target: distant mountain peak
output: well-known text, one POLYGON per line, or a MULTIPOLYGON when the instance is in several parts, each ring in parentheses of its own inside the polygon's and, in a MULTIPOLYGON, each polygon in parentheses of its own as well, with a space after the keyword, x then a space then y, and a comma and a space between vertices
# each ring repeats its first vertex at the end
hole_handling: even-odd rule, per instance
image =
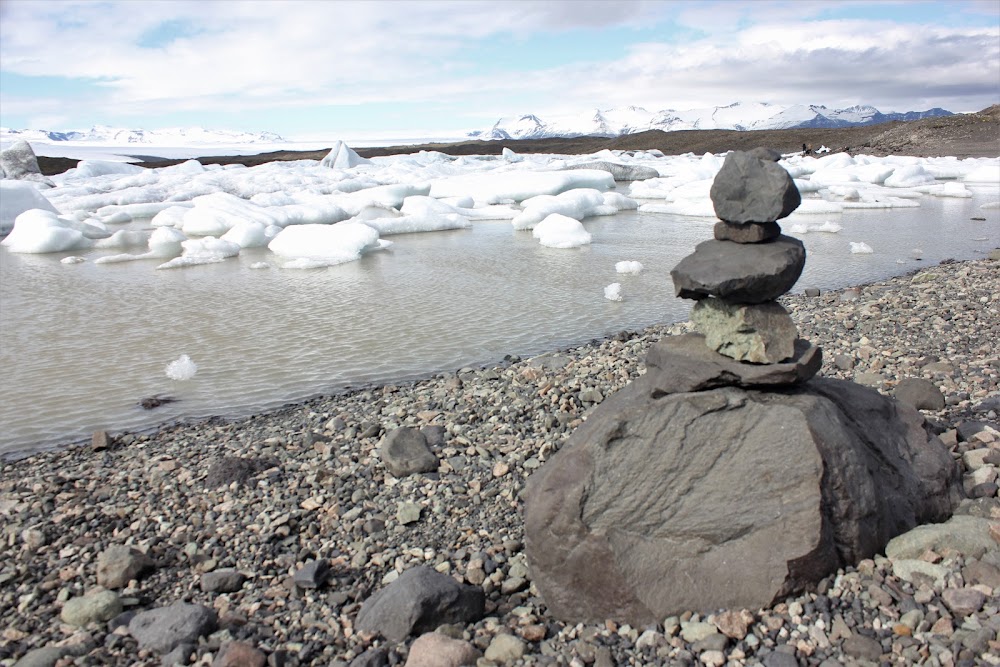
POLYGON ((121 128, 100 124, 96 124, 85 130, 48 130, 0 128, 0 139, 25 139, 31 141, 54 142, 80 142, 117 145, 130 144, 140 144, 154 146, 219 145, 248 144, 265 144, 286 143, 285 139, 273 132, 251 132, 227 130, 210 130, 199 127, 170 128, 154 130, 121 128))
POLYGON ((500 118, 490 129, 470 132, 468 136, 482 139, 505 140, 584 136, 617 136, 650 130, 674 131, 679 130, 724 129, 749 130, 838 127, 869 125, 900 120, 906 121, 929 117, 952 115, 950 111, 938 108, 921 111, 883 114, 871 105, 860 104, 842 109, 830 109, 824 105, 780 105, 763 102, 748 102, 737 101, 724 106, 685 110, 666 109, 651 112, 640 106, 628 106, 552 118, 545 120, 534 114, 500 118))

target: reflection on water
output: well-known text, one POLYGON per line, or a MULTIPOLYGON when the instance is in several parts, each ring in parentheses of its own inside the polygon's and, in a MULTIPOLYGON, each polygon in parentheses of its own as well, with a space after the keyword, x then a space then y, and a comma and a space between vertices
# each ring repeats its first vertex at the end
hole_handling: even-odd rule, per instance
MULTIPOLYGON (((344 265, 316 270, 251 269, 249 265, 273 258, 265 249, 251 250, 222 263, 175 270, 155 271, 156 260, 117 264, 60 264, 61 255, 17 255, 0 248, 0 365, 3 369, 3 399, 0 403, 0 453, 32 450, 80 440, 96 429, 137 429, 179 418, 245 414, 365 382, 406 379, 500 359, 507 353, 523 356, 654 323, 685 320, 689 305, 675 298, 668 271, 699 242, 712 236, 710 220, 631 212, 585 221, 594 244, 575 250, 549 249, 505 222, 480 222, 469 230, 393 236, 393 247, 344 265), (186 353, 199 365, 195 378, 182 382, 168 379, 164 366, 186 353), (138 408, 140 398, 166 394, 180 399, 150 412, 138 408), (620 260, 638 260, 646 267, 640 275, 618 275, 613 266, 620 260), (624 301, 615 303, 602 297, 605 285, 622 282, 624 301)), ((833 219, 844 227, 840 234, 809 233, 802 236, 810 255, 798 287, 837 288, 898 274, 948 258, 977 258, 1000 243, 998 211, 979 211, 979 204, 996 199, 989 191, 969 200, 921 199, 921 209, 848 212, 833 219), (850 255, 849 241, 863 241, 875 249, 872 255, 850 255), (924 262, 914 262, 911 250, 922 249, 924 262)), ((111 253, 94 250, 87 259, 111 253)))

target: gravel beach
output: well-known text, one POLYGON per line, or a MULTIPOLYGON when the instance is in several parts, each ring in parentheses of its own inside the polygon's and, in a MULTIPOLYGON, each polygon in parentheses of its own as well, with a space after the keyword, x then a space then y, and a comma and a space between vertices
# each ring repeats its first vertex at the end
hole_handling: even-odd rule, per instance
POLYGON ((615 624, 568 625, 552 619, 532 583, 524 552, 520 493, 528 476, 555 452, 593 406, 644 372, 643 357, 652 342, 689 330, 689 324, 664 324, 528 359, 509 358, 494 367, 465 368, 412 383, 362 389, 243 419, 167 426, 152 434, 112 434, 83 446, 0 464, 0 514, 4 518, 0 563, 0 665, 248 665, 452 665, 439 641, 486 665, 788 665, 1000 665, 1000 502, 997 489, 1000 450, 1000 263, 995 250, 991 259, 944 263, 885 281, 811 296, 782 296, 802 336, 823 347, 823 375, 864 383, 892 396, 905 378, 927 379, 940 390, 943 405, 922 412, 964 468, 967 499, 941 534, 912 553, 871 559, 824 579, 817 589, 760 610, 693 610, 646 628, 615 624), (484 590, 486 615, 476 622, 443 624, 434 636, 392 641, 354 627, 366 599, 418 565, 484 590), (213 609, 217 620, 204 636, 166 647, 136 638, 136 615, 182 601, 213 609), (378 451, 384 435, 403 425, 421 429, 438 461, 436 471, 397 477, 388 471, 378 451), (986 544, 964 535, 969 523, 988 527, 986 544))

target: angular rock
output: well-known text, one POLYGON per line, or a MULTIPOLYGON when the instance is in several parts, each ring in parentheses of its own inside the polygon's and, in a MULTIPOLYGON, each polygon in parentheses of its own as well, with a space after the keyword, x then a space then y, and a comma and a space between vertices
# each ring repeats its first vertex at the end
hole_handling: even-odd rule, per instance
POLYGON ((752 156, 765 161, 775 162, 779 162, 783 155, 778 151, 774 149, 765 147, 757 147, 747 152, 752 156))
POLYGON ((965 587, 956 589, 950 588, 943 591, 941 597, 947 607, 957 618, 961 618, 977 612, 981 609, 986 600, 985 594, 977 589, 965 587))
POLYGON ((794 354, 788 362, 773 364, 753 364, 738 362, 707 347, 703 334, 692 333, 667 338, 651 346, 646 358, 647 373, 637 381, 655 398, 668 394, 698 391, 727 386, 750 388, 799 384, 811 378, 820 370, 822 362, 822 349, 803 339, 796 339, 794 354))
POLYGON ((945 397, 935 384, 922 378, 903 378, 897 385, 894 391, 895 398, 919 410, 942 410, 945 406, 945 397))
POLYGON ((502 665, 512 663, 518 660, 524 656, 526 649, 524 641, 510 634, 497 634, 491 641, 485 652, 484 656, 486 659, 502 665))
POLYGON ((395 477, 402 477, 415 473, 436 471, 438 467, 438 459, 429 448, 425 436, 417 429, 409 427, 400 427, 389 432, 385 435, 380 446, 380 456, 384 464, 395 477))
POLYGON ((321 587, 326 581, 330 572, 330 567, 329 562, 325 559, 310 560, 303 565, 294 575, 293 580, 297 587, 307 589, 315 589, 321 587))
POLYGON ((711 296, 716 296, 735 303, 761 303, 774 300, 789 291, 798 279, 805 265, 806 251, 800 240, 784 235, 772 241, 753 244, 741 244, 724 241, 708 240, 697 245, 693 253, 682 259, 671 271, 676 297, 699 300, 711 296))
POLYGON ((470 643, 459 639, 454 639, 436 632, 430 632, 422 635, 415 640, 410 647, 405 667, 461 667, 465 665, 474 665, 483 654, 470 643))
POLYGON ((929 440, 918 412, 850 382, 818 378, 780 393, 726 388, 654 397, 636 382, 601 403, 554 457, 530 477, 524 494, 526 546, 534 582, 554 617, 573 622, 619 618, 639 627, 689 609, 762 608, 846 565, 877 554, 891 538, 918 524, 945 519, 958 497, 958 469, 938 438, 929 440))
POLYGON ((732 304, 717 298, 708 298, 697 302, 692 311, 691 320, 697 330, 705 336, 705 343, 710 349, 735 360, 761 364, 778 363, 793 358, 797 333, 795 325, 787 311, 777 301, 758 304, 732 304))
POLYGON ((873 663, 877 663, 883 652, 881 645, 876 639, 859 634, 854 634, 843 641, 842 648, 844 653, 850 656, 868 661, 873 663))
POLYGON ((728 154, 712 185, 710 193, 717 216, 722 220, 739 223, 773 221, 786 217, 801 204, 801 195, 787 171, 770 158, 764 160, 748 152, 735 151, 728 154))
POLYGON ((69 599, 64 605, 60 615, 61 620, 69 625, 82 626, 92 622, 103 622, 110 621, 123 611, 123 605, 117 594, 109 590, 100 590, 83 596, 69 599))
POLYGON ((208 572, 202 575, 200 581, 201 589, 206 592, 228 593, 240 590, 246 578, 240 571, 230 568, 226 568, 208 572))
POLYGON ((384 647, 378 647, 366 650, 352 660, 349 667, 390 667, 389 652, 388 648, 384 647))
POLYGON ((156 568, 154 561, 145 554, 134 548, 124 545, 113 545, 104 550, 98 558, 97 567, 97 585, 112 589, 123 588, 133 579, 137 579, 156 568))
POLYGON ((753 222, 741 224, 724 221, 720 221, 715 224, 713 231, 715 239, 721 241, 730 241, 743 244, 751 244, 765 242, 781 236, 781 226, 775 221, 760 223, 753 222))
POLYGON ((920 576, 929 580, 936 586, 941 588, 944 584, 945 579, 950 572, 948 567, 918 559, 893 559, 893 574, 901 579, 915 584, 919 583, 920 576))
POLYGON ((217 615, 214 610, 201 605, 177 602, 169 606, 157 608, 137 614, 128 625, 129 632, 137 641, 140 649, 149 649, 159 653, 168 653, 182 643, 197 643, 198 638, 209 634, 217 628, 217 615))
POLYGON ((391 641, 401 642, 410 635, 427 632, 447 623, 465 623, 477 620, 483 616, 485 607, 485 593, 480 587, 460 585, 454 578, 424 566, 419 566, 406 571, 396 580, 377 592, 364 602, 354 625, 359 630, 379 633, 391 641))

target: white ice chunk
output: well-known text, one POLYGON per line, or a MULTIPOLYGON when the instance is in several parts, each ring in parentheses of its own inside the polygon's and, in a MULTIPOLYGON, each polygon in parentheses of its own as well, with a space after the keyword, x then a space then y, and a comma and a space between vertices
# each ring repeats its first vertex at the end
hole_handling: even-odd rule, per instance
POLYGON ((933 175, 927 172, 921 165, 914 164, 902 166, 896 169, 891 176, 885 179, 884 184, 886 187, 907 188, 927 184, 934 183, 935 179, 933 175))
POLYGON ((554 248, 574 248, 590 244, 592 239, 591 234, 587 232, 579 221, 561 214, 555 213, 548 216, 534 227, 533 237, 538 239, 541 245, 554 248))
POLYGON ((43 210, 55 214, 59 213, 55 206, 29 181, 2 179, 0 183, 0 236, 9 233, 13 228, 15 219, 24 212, 33 209, 43 210))
POLYGON ((346 221, 330 225, 319 225, 311 224, 286 227, 268 244, 268 248, 277 255, 293 260, 300 259, 313 261, 318 266, 327 266, 357 260, 364 252, 378 247, 379 236, 377 231, 366 224, 346 221))
POLYGON ((149 237, 148 242, 149 249, 146 253, 138 254, 120 254, 101 257, 94 260, 94 264, 103 264, 116 263, 146 259, 160 259, 176 257, 182 253, 182 242, 186 240, 186 236, 178 230, 170 227, 161 227, 155 229, 149 237))
POLYGON ((811 222, 801 222, 793 224, 789 227, 789 232, 795 234, 803 234, 811 232, 837 233, 842 230, 842 225, 831 221, 824 221, 819 223, 811 222))
POLYGON ((614 301, 623 301, 622 291, 622 287, 620 283, 613 283, 604 287, 604 297, 609 300, 614 301))
POLYGON ((429 195, 436 198, 460 196, 471 196, 479 203, 496 204, 512 201, 520 202, 538 195, 555 195, 577 188, 589 188, 603 191, 615 188, 613 176, 606 171, 581 169, 564 171, 513 171, 504 173, 466 174, 436 180, 431 183, 429 195))
POLYGON ((154 227, 175 227, 180 228, 183 224, 183 218, 194 204, 188 203, 171 202, 169 207, 162 210, 154 215, 150 223, 154 227))
POLYGON ((993 210, 1000 209, 1000 200, 995 202, 989 202, 982 205, 980 207, 981 210, 993 210))
POLYGON ((190 379, 197 373, 197 366, 188 355, 184 354, 177 359, 169 363, 166 367, 165 371, 167 376, 171 379, 181 381, 190 379))
POLYGON ((870 246, 863 242, 850 242, 850 252, 853 254, 872 254, 873 250, 870 246))
POLYGON ((599 207, 603 207, 605 202, 604 196, 600 191, 593 189, 575 189, 556 195, 540 195, 523 201, 523 212, 511 220, 515 230, 527 230, 533 228, 550 214, 559 214, 580 220, 596 214, 599 207))
POLYGON ((77 256, 71 256, 60 259, 60 263, 69 265, 72 264, 76 264, 85 262, 87 260, 83 257, 77 256))
POLYGON ((620 261, 615 264, 616 272, 622 274, 639 274, 644 268, 641 262, 635 261, 620 261))
POLYGON ((371 161, 362 157, 342 141, 337 140, 329 152, 320 163, 322 167, 341 169, 349 169, 360 165, 371 164, 371 161))
POLYGON ((949 182, 920 187, 922 188, 917 188, 929 195, 940 197, 972 198, 972 192, 966 188, 964 184, 959 182, 949 182))
POLYGON ((279 221, 264 208, 246 200, 224 192, 219 192, 200 196, 193 200, 194 206, 184 214, 182 221, 182 231, 189 236, 220 236, 240 222, 248 220, 260 222, 266 225, 279 224, 279 221))
POLYGON ((209 236, 199 239, 189 239, 181 243, 183 250, 182 255, 158 266, 157 269, 166 269, 221 262, 229 257, 236 256, 240 250, 240 246, 234 243, 209 236))
POLYGON ((123 175, 140 174, 147 171, 145 168, 125 162, 118 162, 98 160, 82 160, 72 172, 72 178, 90 178, 115 174, 123 175))
POLYGON ((370 226, 381 235, 449 230, 471 228, 471 221, 460 215, 453 214, 416 213, 418 214, 364 220, 363 224, 370 226))
POLYGON ((150 237, 150 232, 142 230, 119 230, 107 238, 96 240, 94 244, 95 248, 103 249, 122 248, 147 245, 150 237))
POLYGON ((974 169, 965 174, 962 178, 963 181, 969 183, 983 183, 1000 184, 1000 164, 987 164, 974 169))
POLYGON ((93 242, 78 227, 81 223, 58 216, 54 212, 38 209, 31 209, 20 214, 15 220, 13 230, 0 244, 7 247, 13 253, 47 253, 89 248, 93 242))
POLYGON ((253 248, 266 246, 280 228, 276 226, 268 226, 256 221, 243 221, 234 226, 222 236, 222 240, 231 242, 236 244, 243 248, 253 248), (269 237, 268 230, 274 230, 269 237))

